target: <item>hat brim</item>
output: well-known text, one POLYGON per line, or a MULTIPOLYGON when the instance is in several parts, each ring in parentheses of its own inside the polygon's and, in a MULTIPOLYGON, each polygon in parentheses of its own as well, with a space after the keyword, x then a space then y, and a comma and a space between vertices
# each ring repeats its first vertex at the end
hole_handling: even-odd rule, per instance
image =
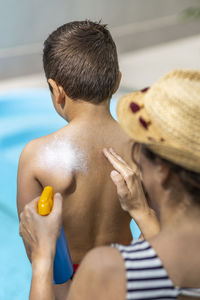
POLYGON ((145 108, 145 102, 144 104, 145 97, 148 92, 145 93, 141 91, 137 92, 134 92, 124 96, 119 100, 117 107, 117 115, 120 125, 127 134, 135 141, 145 145, 151 150, 155 153, 164 158, 189 170, 200 173, 200 157, 193 152, 189 151, 180 146, 174 141, 169 141, 163 134, 159 129, 159 126, 153 122, 145 108), (141 108, 135 112, 131 109, 131 103, 135 103, 141 108), (141 118, 146 122, 147 126, 144 126, 141 121, 141 118))

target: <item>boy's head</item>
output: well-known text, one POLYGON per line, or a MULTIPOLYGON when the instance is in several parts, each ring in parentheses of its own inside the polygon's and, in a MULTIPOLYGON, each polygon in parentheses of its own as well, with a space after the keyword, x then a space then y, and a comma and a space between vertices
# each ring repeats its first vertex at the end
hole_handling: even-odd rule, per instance
POLYGON ((86 101, 90 101, 94 103, 99 103, 111 97, 117 87, 119 78, 119 70, 116 46, 109 32, 104 25, 86 20, 87 21, 78 21, 65 24, 60 27, 51 34, 44 43, 43 60, 44 69, 47 79, 52 79, 63 88, 67 96, 72 99, 75 100, 81 99, 86 101))

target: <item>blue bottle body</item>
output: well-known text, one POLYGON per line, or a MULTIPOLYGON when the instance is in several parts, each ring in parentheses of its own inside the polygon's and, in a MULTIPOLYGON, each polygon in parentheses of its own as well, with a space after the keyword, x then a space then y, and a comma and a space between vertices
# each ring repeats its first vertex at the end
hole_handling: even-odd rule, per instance
POLYGON ((60 284, 64 283, 70 279, 72 277, 73 273, 73 267, 69 251, 67 243, 64 232, 63 227, 61 227, 61 232, 59 237, 57 241, 56 248, 56 252, 54 260, 54 269, 53 273, 54 277, 54 284, 60 284))

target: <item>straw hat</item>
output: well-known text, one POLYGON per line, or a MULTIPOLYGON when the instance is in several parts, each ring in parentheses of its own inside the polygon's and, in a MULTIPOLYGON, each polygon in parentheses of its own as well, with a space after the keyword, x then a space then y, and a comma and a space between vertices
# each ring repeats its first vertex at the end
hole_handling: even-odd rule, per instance
POLYGON ((117 111, 119 122, 122 127, 134 140, 147 145, 148 148, 162 157, 179 165, 185 168, 196 172, 200 172, 200 71, 184 70, 175 70, 168 73, 150 88, 138 92, 134 92, 123 97, 119 101, 117 111))

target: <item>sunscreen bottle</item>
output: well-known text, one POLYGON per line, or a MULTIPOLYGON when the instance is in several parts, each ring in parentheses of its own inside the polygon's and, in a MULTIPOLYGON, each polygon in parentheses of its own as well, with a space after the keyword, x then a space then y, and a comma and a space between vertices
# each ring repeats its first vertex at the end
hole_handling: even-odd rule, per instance
MULTIPOLYGON (((73 274, 73 267, 67 243, 64 232, 63 227, 61 227, 61 232, 56 245, 56 252, 54 260, 54 268, 53 272, 54 278, 54 284, 61 284, 65 282, 71 278, 73 274)), ((38 202, 38 214, 45 216, 49 214, 51 212, 53 205, 54 189, 50 186, 46 186, 44 189, 38 202)))

